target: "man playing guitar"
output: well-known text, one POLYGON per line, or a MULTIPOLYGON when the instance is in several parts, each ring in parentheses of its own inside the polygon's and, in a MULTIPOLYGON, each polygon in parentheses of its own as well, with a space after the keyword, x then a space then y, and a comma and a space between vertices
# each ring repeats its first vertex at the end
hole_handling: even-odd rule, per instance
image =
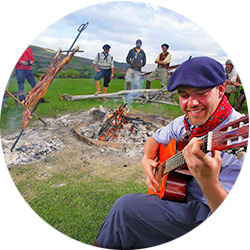
MULTIPOLYGON (((198 226, 214 212, 226 198, 237 178, 243 163, 244 157, 238 160, 233 154, 217 151, 223 143, 216 143, 217 147, 212 146, 209 152, 201 149, 207 141, 208 132, 213 131, 213 139, 220 134, 220 127, 223 131, 226 124, 233 120, 241 119, 241 114, 234 110, 225 96, 225 76, 223 66, 212 58, 206 57, 195 57, 188 60, 179 66, 169 80, 167 87, 170 92, 178 90, 179 102, 184 115, 175 119, 165 127, 159 129, 146 143, 142 160, 142 165, 146 178, 146 183, 149 189, 148 194, 127 194, 116 201, 103 223, 93 245, 105 248, 116 249, 136 249, 154 246, 168 242, 181 236, 198 226), (186 184, 185 198, 181 200, 165 199, 157 194, 162 184, 153 172, 164 163, 156 159, 163 144, 163 150, 173 139, 177 142, 188 140, 181 152, 189 173, 186 184)), ((175 176, 183 175, 176 170, 169 173, 175 172, 175 176)), ((167 168, 172 166, 173 162, 165 164, 167 168)))

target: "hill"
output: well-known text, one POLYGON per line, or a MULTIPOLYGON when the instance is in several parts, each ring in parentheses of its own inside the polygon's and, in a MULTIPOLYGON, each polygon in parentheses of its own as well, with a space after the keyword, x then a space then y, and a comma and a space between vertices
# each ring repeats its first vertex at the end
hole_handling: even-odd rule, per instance
MULTIPOLYGON (((92 63, 93 59, 90 59, 82 57, 75 55, 69 64, 63 67, 63 69, 58 73, 58 77, 71 77, 74 75, 75 77, 84 78, 91 78, 94 76, 95 72, 92 63)), ((31 45, 30 48, 32 49, 33 55, 35 59, 35 63, 33 67, 33 71, 35 76, 39 77, 46 72, 47 72, 49 65, 56 53, 56 51, 50 49, 42 48, 37 46, 31 45)), ((115 61, 114 60, 115 70, 115 78, 122 78, 126 72, 129 66, 127 63, 122 63, 115 61)), ((64 55, 62 53, 61 57, 62 59, 64 55)))

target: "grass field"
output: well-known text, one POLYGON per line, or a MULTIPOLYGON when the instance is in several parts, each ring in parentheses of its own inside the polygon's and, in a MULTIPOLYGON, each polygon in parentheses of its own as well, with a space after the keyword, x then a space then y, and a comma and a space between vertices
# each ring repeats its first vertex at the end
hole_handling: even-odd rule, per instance
POLYGON ((35 165, 21 166, 11 170, 11 174, 16 183, 17 187, 22 195, 35 212, 48 223, 61 232, 68 236, 84 243, 91 244, 96 236, 99 228, 109 211, 112 205, 118 198, 127 193, 140 192, 146 192, 146 186, 142 184, 138 184, 135 179, 131 179, 125 182, 120 183, 113 179, 102 177, 89 177, 87 172, 81 166, 77 173, 70 173, 69 171, 62 173, 54 173, 51 177, 40 179, 37 176, 37 171, 33 170, 39 166, 35 165))
MULTIPOLYGON (((66 93, 70 95, 83 95, 92 94, 96 92, 94 81, 93 79, 54 79, 45 96, 46 100, 50 100, 50 104, 41 103, 36 110, 35 113, 42 118, 48 116, 53 117, 57 117, 72 111, 88 110, 92 107, 99 107, 99 105, 109 108, 117 108, 121 104, 121 100, 111 99, 107 102, 97 99, 82 100, 69 102, 64 100, 59 100, 59 93, 64 94, 66 93)), ((20 129, 22 117, 22 112, 23 108, 21 106, 20 110, 16 110, 14 101, 11 97, 7 99, 7 104, 10 108, 6 109, 2 109, 1 118, 1 134, 11 133, 20 129)), ((179 107, 168 105, 155 105, 150 103, 143 105, 130 102, 129 107, 134 111, 149 113, 163 116, 174 117, 180 115, 181 111, 179 107)), ((109 93, 124 90, 124 80, 120 79, 115 79, 111 81, 108 91, 109 93)), ((17 83, 15 78, 11 78, 8 90, 11 92, 17 92, 18 90, 17 83)), ((151 84, 151 88, 160 88, 160 83, 156 81, 151 84)), ((30 89, 29 85, 26 81, 25 90, 27 93, 30 89)))
MULTIPOLYGON (((72 167, 78 171, 71 171, 62 165, 61 171, 52 174, 45 177, 40 173, 44 173, 44 166, 41 162, 33 164, 21 165, 10 170, 10 173, 17 187, 21 194, 28 203, 37 213, 43 219, 59 231, 75 239, 91 245, 95 237, 102 222, 108 213, 112 205, 118 198, 127 193, 140 192, 146 192, 146 186, 144 182, 138 181, 136 174, 126 180, 121 182, 118 178, 113 178, 109 176, 89 175, 85 168, 83 163, 72 167)), ((59 93, 66 93, 72 95, 78 95, 93 94, 95 91, 94 79, 54 79, 45 97, 51 102, 47 104, 41 103, 35 112, 42 118, 51 117, 57 117, 70 112, 85 110, 102 105, 106 108, 116 108, 121 104, 121 100, 110 99, 106 102, 99 100, 85 100, 69 102, 64 100, 59 100, 59 93)), ((4 135, 19 131, 22 121, 22 107, 17 111, 13 98, 8 98, 7 102, 8 108, 2 110, 1 117, 1 134, 4 135)), ((176 117, 182 114, 180 107, 157 104, 143 104, 129 103, 130 109, 136 112, 159 115, 165 117, 176 117)), ((124 80, 112 80, 110 84, 109 92, 116 92, 124 89, 124 80)), ((13 92, 17 91, 17 87, 16 78, 10 79, 9 91, 13 92)), ((160 83, 156 81, 152 83, 151 88, 160 88, 160 83)), ((244 102, 242 113, 247 113, 247 106, 244 102)), ((27 83, 24 89, 28 92, 30 87, 27 83)), ((138 162, 138 168, 140 168, 140 162, 138 162)))

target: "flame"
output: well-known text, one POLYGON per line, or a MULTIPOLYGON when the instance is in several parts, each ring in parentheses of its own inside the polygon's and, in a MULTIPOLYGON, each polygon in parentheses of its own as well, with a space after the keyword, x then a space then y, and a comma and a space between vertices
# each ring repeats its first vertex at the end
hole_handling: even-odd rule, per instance
POLYGON ((123 123, 124 125, 126 122, 127 106, 126 108, 127 104, 125 103, 120 106, 119 109, 108 115, 106 121, 107 124, 110 123, 110 128, 102 133, 102 134, 99 138, 99 140, 103 141, 107 141, 112 137, 116 137, 119 135, 115 134, 120 131, 123 127, 123 123))

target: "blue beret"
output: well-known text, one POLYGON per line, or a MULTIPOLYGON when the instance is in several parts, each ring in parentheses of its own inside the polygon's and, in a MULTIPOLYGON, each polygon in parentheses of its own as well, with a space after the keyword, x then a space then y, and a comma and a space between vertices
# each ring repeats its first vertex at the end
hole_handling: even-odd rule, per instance
POLYGON ((103 46, 103 50, 105 50, 111 48, 110 45, 106 44, 103 46))
POLYGON ((170 78, 168 82, 167 87, 168 91, 171 92, 177 89, 180 85, 201 88, 208 88, 218 86, 224 83, 226 79, 225 72, 223 67, 220 63, 213 59, 208 57, 201 57, 191 58, 191 57, 179 66, 170 78))

